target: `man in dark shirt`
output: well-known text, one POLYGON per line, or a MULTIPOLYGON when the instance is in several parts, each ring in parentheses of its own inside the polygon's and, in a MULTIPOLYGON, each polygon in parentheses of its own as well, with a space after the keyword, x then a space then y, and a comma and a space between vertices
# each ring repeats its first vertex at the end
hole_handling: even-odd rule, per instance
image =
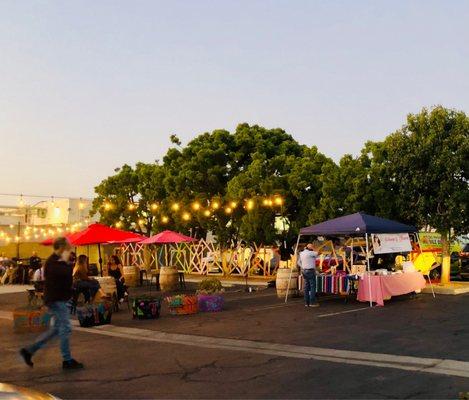
POLYGON ((50 340, 58 336, 60 339, 60 347, 63 359, 63 369, 78 369, 83 368, 83 364, 79 363, 71 357, 69 342, 69 338, 71 333, 70 312, 67 302, 72 298, 73 270, 73 266, 68 263, 71 251, 71 246, 66 238, 57 238, 54 243, 54 253, 47 259, 44 269, 45 284, 44 289, 44 302, 48 308, 49 312, 54 319, 54 324, 45 332, 30 346, 21 349, 20 353, 27 365, 33 367, 32 357, 36 351, 43 347, 50 340))
POLYGON ((40 268, 41 268, 41 259, 42 258, 38 257, 37 252, 33 252, 32 255, 29 260, 29 264, 30 268, 34 271, 40 268))

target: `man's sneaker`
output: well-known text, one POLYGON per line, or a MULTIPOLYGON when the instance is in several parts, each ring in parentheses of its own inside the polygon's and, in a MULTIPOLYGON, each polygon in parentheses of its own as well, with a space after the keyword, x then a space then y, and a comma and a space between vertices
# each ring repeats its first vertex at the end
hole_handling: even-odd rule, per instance
POLYGON ((84 365, 74 359, 72 359, 68 361, 63 361, 63 369, 66 370, 72 370, 83 369, 84 367, 84 365))
POLYGON ((314 303, 310 305, 308 306, 310 307, 319 307, 319 304, 318 303, 314 303))
POLYGON ((20 354, 24 361, 28 366, 33 367, 32 356, 32 355, 27 349, 23 348, 20 350, 20 354))

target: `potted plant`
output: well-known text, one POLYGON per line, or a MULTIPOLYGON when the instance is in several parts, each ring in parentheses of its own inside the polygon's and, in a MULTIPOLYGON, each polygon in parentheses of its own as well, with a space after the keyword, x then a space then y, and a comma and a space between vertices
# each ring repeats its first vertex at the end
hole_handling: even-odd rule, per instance
POLYGON ((203 312, 215 312, 222 311, 224 304, 224 299, 223 294, 224 290, 221 283, 219 279, 212 277, 206 278, 201 281, 198 288, 197 293, 199 310, 203 312))

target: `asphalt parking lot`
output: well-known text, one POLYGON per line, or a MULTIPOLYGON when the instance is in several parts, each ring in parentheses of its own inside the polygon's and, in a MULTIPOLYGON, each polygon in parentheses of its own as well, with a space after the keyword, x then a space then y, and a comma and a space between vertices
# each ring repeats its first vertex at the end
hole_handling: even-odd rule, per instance
POLYGON ((276 298, 273 288, 247 294, 241 290, 227 293, 226 310, 221 313, 173 317, 164 309, 161 319, 148 321, 133 321, 125 307, 113 316, 112 325, 90 329, 76 328, 73 334, 72 349, 75 357, 86 364, 86 370, 64 374, 60 367, 60 357, 57 346, 52 345, 35 356, 35 367, 29 370, 17 357, 17 349, 34 338, 32 334, 13 334, 8 312, 21 301, 23 294, 0 294, 0 322, 1 344, 0 381, 33 388, 64 398, 352 398, 457 398, 461 392, 469 392, 469 320, 467 316, 469 296, 438 296, 435 300, 429 295, 421 295, 416 298, 405 296, 386 302, 385 307, 368 308, 366 304, 335 298, 321 298, 321 307, 314 309, 304 307, 300 299, 295 299, 286 304, 276 298))

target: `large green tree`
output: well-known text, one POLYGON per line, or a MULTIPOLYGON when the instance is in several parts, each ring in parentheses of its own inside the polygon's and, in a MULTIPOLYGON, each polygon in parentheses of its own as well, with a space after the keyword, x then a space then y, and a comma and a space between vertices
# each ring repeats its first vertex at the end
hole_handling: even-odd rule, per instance
POLYGON ((469 119, 464 112, 444 108, 439 106, 429 110, 424 108, 419 114, 410 114, 407 119, 407 123, 402 129, 387 137, 384 143, 386 174, 388 178, 387 185, 394 193, 397 206, 402 219, 413 222, 420 227, 428 226, 436 229, 442 236, 444 247, 444 258, 442 274, 443 281, 449 281, 449 242, 454 235, 469 232, 469 119))
POLYGON ((165 176, 164 168, 156 163, 149 164, 145 163, 139 163, 133 168, 127 164, 115 170, 116 174, 105 179, 95 188, 96 196, 93 201, 92 214, 100 213, 100 221, 106 224, 136 231, 143 234, 150 235, 160 229, 163 224, 156 216, 159 208, 164 206, 163 202, 167 197, 163 181, 165 176))

